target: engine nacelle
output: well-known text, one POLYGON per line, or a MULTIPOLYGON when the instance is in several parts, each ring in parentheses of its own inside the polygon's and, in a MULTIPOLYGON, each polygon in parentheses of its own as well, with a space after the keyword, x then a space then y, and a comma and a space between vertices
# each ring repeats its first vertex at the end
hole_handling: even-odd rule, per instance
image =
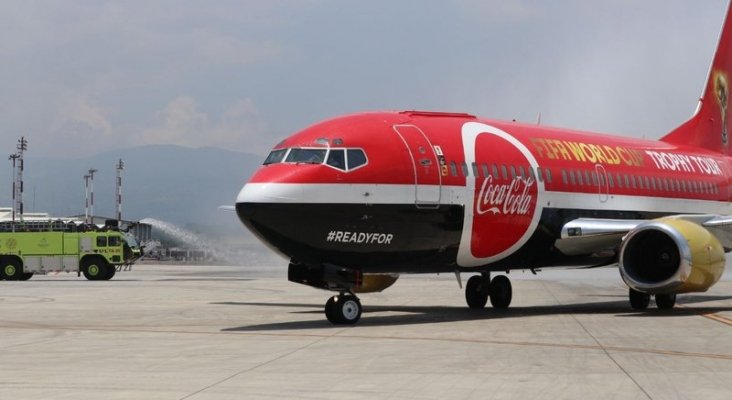
POLYGON ((716 283, 722 275, 725 267, 725 259, 724 250, 718 239, 708 230, 697 224, 683 219, 668 217, 641 224, 628 233, 621 247, 619 264, 621 276, 629 287, 640 292, 653 294, 668 293, 703 292, 716 283))

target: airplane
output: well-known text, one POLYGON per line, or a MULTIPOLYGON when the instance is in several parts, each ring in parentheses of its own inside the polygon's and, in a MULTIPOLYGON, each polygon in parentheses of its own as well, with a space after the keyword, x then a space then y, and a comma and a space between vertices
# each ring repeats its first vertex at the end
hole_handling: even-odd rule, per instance
POLYGON ((361 318, 362 304, 356 294, 381 291, 392 285, 401 274, 432 273, 455 273, 462 288, 460 273, 473 273, 464 288, 468 307, 482 310, 489 299, 493 308, 504 309, 510 306, 513 289, 507 275, 490 275, 515 269, 536 271, 543 268, 616 266, 627 287, 630 306, 635 310, 647 310, 652 296, 658 309, 673 309, 677 294, 706 291, 719 280, 725 268, 725 253, 732 250, 732 163, 729 139, 732 128, 729 87, 732 71, 732 7, 730 3, 709 75, 696 111, 690 119, 658 140, 622 137, 515 122, 484 119, 465 113, 422 111, 369 112, 337 117, 312 125, 278 143, 236 197, 235 211, 245 226, 271 248, 289 260, 288 281, 337 292, 325 304, 325 317, 335 325, 355 324, 361 318))

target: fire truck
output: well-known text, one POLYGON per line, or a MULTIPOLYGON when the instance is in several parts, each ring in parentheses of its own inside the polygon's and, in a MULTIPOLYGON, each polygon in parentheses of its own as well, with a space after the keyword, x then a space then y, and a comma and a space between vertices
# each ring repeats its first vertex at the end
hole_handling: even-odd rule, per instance
POLYGON ((64 272, 82 274, 89 280, 111 280, 117 271, 132 265, 142 254, 142 249, 131 234, 118 229, 116 221, 110 221, 102 228, 95 225, 79 223, 74 221, 45 221, 0 222, 0 280, 28 280, 35 274, 43 274, 64 272))

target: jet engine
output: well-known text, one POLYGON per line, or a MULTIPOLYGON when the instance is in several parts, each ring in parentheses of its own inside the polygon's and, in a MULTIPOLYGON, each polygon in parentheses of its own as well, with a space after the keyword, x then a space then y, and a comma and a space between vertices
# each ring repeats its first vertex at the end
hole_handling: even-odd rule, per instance
POLYGON ((639 292, 654 294, 672 294, 690 292, 704 292, 719 280, 724 270, 725 264, 724 250, 718 239, 708 230, 696 223, 678 218, 668 217, 641 224, 629 232, 621 245, 619 264, 621 276, 629 287, 639 292))

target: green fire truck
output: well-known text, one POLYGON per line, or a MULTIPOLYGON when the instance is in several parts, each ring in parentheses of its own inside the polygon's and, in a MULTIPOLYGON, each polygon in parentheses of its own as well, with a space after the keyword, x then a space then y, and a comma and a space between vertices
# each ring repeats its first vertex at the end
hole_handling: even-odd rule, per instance
POLYGON ((110 280, 120 268, 132 265, 142 254, 142 249, 131 234, 121 231, 113 223, 100 229, 96 226, 58 220, 58 221, 10 222, 0 222, 0 280, 28 280, 35 274, 45 274, 53 272, 75 272, 79 277, 82 273, 89 280, 110 280))

